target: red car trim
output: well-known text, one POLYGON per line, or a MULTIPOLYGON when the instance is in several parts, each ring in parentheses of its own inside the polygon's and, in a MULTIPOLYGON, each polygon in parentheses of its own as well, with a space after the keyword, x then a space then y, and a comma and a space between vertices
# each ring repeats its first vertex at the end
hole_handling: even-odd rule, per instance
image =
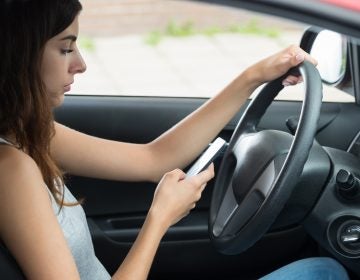
POLYGON ((344 8, 345 8, 349 10, 360 11, 360 1, 358 0, 320 0, 321 2, 325 2, 334 5, 344 8))

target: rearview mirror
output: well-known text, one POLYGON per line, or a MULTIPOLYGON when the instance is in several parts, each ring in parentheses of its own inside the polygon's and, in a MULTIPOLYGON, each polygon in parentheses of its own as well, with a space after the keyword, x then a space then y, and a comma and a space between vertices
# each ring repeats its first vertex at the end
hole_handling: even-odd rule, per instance
POLYGON ((310 53, 318 62, 318 69, 321 77, 324 82, 330 84, 334 84, 340 81, 340 79, 345 75, 346 61, 347 50, 346 47, 346 41, 344 37, 337 33, 327 30, 321 30, 317 35, 313 42, 310 53))

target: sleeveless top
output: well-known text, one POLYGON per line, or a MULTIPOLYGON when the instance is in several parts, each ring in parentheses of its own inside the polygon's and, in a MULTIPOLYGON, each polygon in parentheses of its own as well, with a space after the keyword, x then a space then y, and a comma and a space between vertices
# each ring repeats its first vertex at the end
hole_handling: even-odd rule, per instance
MULTIPOLYGON (((45 186, 49 193, 53 209, 59 223, 63 231, 66 240, 73 256, 82 280, 107 280, 112 278, 98 259, 95 254, 91 237, 84 210, 81 205, 71 206, 63 206, 60 211, 60 207, 56 202, 52 194, 46 186, 45 186)), ((77 201, 66 186, 64 186, 64 202, 75 202, 77 201)), ((4 139, 0 137, 0 144, 14 145, 4 139)))

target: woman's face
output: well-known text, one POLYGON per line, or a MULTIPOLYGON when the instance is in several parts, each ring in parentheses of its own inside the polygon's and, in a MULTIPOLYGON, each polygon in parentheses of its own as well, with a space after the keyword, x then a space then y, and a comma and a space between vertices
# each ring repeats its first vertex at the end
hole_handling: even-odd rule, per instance
POLYGON ((86 70, 86 65, 82 57, 76 44, 76 40, 78 35, 79 26, 77 16, 74 21, 63 31, 48 41, 45 46, 41 67, 41 76, 44 83, 47 94, 49 95, 52 107, 56 107, 62 104, 65 92, 70 91, 71 85, 74 81, 75 74, 82 73, 86 70))

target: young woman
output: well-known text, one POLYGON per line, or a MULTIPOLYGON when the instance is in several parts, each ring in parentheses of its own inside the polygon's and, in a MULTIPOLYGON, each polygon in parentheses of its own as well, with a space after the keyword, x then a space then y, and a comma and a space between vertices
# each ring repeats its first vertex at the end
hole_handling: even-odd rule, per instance
MULTIPOLYGON (((65 92, 69 91, 75 75, 86 71, 86 66, 77 48, 78 24, 81 6, 78 0, 3 0, 0 5, 0 31, 1 37, 0 52, 2 56, 0 67, 0 177, 0 239, 14 257, 28 279, 110 279, 109 274, 95 256, 85 216, 81 207, 63 183, 62 172, 80 175, 115 180, 141 181, 145 180, 159 182, 144 224, 131 250, 112 278, 117 279, 146 279, 160 240, 170 226, 186 215, 196 205, 207 182, 214 177, 213 166, 190 179, 180 170, 191 162, 221 130, 255 89, 263 83, 283 75, 292 67, 306 59, 314 60, 296 46, 292 46, 248 68, 221 92, 188 117, 150 143, 141 145, 106 140, 82 134, 53 121, 52 109, 62 104, 65 92), (182 141, 191 137, 192 142, 182 141), (212 127, 206 126, 211 121, 212 127)), ((299 78, 291 76, 284 80, 285 85, 296 84, 299 78)))

